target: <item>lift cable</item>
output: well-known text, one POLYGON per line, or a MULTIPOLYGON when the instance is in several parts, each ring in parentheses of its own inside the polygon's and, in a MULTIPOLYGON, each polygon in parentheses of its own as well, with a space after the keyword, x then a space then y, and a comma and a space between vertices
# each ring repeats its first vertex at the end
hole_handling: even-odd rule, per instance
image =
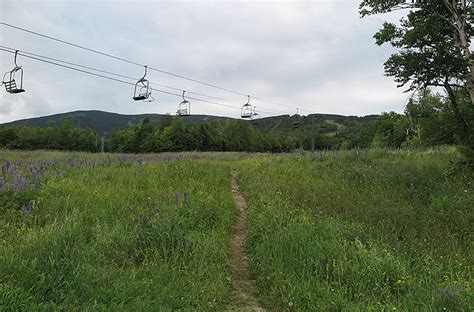
MULTIPOLYGON (((50 57, 29 52, 22 50, 21 53, 24 54, 48 60, 65 64, 98 72, 118 77, 123 78, 129 79, 135 81, 138 79, 133 77, 115 73, 108 71, 84 65, 62 60, 55 58, 50 57)), ((235 104, 241 105, 241 103, 234 101, 201 93, 186 90, 187 93, 205 97, 217 100, 235 104)), ((151 82, 149 84, 158 86, 172 90, 182 92, 183 89, 170 86, 162 84, 151 82)), ((14 53, 15 49, 8 47, 0 45, 0 48, 9 49, 14 53)), ((278 110, 278 113, 289 114, 285 111, 282 111, 278 110)), ((273 113, 277 113, 276 109, 273 113)))
MULTIPOLYGON (((135 83, 107 76, 84 70, 79 68, 73 67, 38 57, 26 54, 19 51, 18 55, 35 60, 68 69, 87 74, 117 82, 123 83, 128 85, 135 86, 135 83)), ((240 107, 237 107, 203 99, 192 97, 187 98, 197 101, 211 104, 226 107, 240 110, 240 107)), ((155 91, 162 93, 179 97, 183 95, 159 89, 151 89, 155 91)), ((0 47, 0 51, 2 51, 14 54, 16 50, 12 50, 11 48, 6 48, 0 47)), ((263 113, 270 114, 270 115, 279 113, 267 111, 261 111, 263 113)), ((121 76, 128 79, 128 76, 119 75, 121 76)), ((96 71, 102 71, 96 69, 90 68, 96 71)), ((134 79, 133 77, 129 79, 134 79)))
MULTIPOLYGON (((37 32, 23 28, 7 23, 0 21, 0 25, 1 25, 25 32, 48 39, 77 48, 81 49, 117 60, 138 66, 143 67, 146 65, 133 61, 129 60, 90 48, 77 44, 50 36, 37 32)), ((152 67, 148 65, 148 69, 168 75, 200 84, 217 89, 243 96, 247 96, 248 94, 226 88, 221 87, 213 84, 201 81, 188 77, 170 72, 165 70, 152 67)), ((295 107, 279 103, 274 101, 268 100, 261 98, 252 96, 253 99, 285 107, 294 109, 295 107)), ((303 110, 309 112, 311 111, 305 110, 303 110)))

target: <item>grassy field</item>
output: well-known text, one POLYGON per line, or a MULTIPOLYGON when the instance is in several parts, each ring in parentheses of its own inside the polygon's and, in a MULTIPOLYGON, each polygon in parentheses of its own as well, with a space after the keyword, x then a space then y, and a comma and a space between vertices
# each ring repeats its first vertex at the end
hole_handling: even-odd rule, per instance
POLYGON ((247 243, 254 275, 258 284, 262 301, 274 309, 311 310, 315 307, 322 311, 445 311, 472 311, 474 306, 472 286, 474 203, 474 186, 471 173, 459 171, 449 162, 457 159, 456 151, 450 149, 434 152, 391 152, 371 151, 363 153, 343 153, 316 157, 242 161, 239 168, 241 187, 249 205, 249 231, 247 243))
POLYGON ((181 310, 220 311, 232 306, 233 298, 228 267, 230 234, 236 211, 229 185, 229 171, 237 170, 239 184, 248 205, 247 250, 261 305, 268 310, 359 311, 471 311, 474 306, 472 283, 474 204, 473 173, 459 169, 455 164, 459 156, 454 148, 432 151, 371 151, 327 153, 301 157, 286 155, 282 157, 233 153, 200 153, 141 155, 107 155, 0 151, 0 311, 101 310, 152 311, 181 310))
MULTIPOLYGON (((170 162, 145 164, 121 162, 91 166, 79 165, 70 167, 63 163, 58 174, 57 169, 46 171, 43 186, 32 197, 34 201, 31 213, 26 213, 26 221, 23 225, 21 209, 6 205, 1 210, 0 292, 1 310, 49 310, 62 308, 68 310, 166 310, 177 309, 220 310, 229 302, 229 283, 225 265, 228 255, 228 244, 230 229, 235 211, 228 187, 229 164, 220 162, 182 160, 170 162)), ((10 202, 21 201, 15 194, 8 193, 10 202)))

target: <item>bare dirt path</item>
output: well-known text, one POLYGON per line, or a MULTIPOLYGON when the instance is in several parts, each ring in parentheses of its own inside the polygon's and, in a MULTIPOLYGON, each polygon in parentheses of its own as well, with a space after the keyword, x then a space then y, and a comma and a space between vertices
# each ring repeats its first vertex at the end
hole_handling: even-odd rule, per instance
POLYGON ((263 311, 255 297, 256 289, 255 281, 251 279, 248 260, 245 249, 247 210, 247 206, 244 198, 240 192, 236 177, 238 172, 231 170, 231 189, 238 212, 232 231, 232 235, 230 243, 230 247, 231 255, 228 263, 231 275, 231 282, 233 290, 234 300, 233 304, 229 308, 230 311, 263 311))

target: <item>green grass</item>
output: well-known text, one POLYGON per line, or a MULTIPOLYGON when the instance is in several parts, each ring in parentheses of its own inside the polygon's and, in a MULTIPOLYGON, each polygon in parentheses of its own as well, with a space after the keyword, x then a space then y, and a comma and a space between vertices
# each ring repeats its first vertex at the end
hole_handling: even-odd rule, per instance
POLYGON ((237 169, 240 186, 249 208, 247 247, 253 276, 257 282, 259 300, 267 310, 360 311, 469 311, 474 307, 472 283, 474 204, 474 173, 461 170, 455 165, 460 156, 454 148, 424 151, 388 151, 378 150, 319 153, 312 157, 249 157, 243 154, 199 153, 143 155, 146 160, 140 166, 137 155, 132 161, 115 160, 95 166, 70 166, 63 164, 73 157, 92 161, 117 156, 76 153, 0 151, 0 158, 23 162, 38 159, 61 162, 44 173, 44 186, 35 192, 0 194, 0 311, 45 311, 58 310, 107 311, 225 310, 233 301, 228 268, 230 234, 236 211, 229 185, 229 170, 237 169), (23 225, 20 205, 34 200, 33 212, 23 225))
POLYGON ((71 169, 62 177, 51 175, 36 198, 33 212, 25 226, 21 225, 19 212, 1 214, 2 222, 10 231, 3 231, 0 253, 0 310, 50 310, 55 309, 78 310, 165 310, 178 309, 221 310, 229 300, 229 283, 225 263, 228 257, 228 240, 235 209, 229 190, 228 178, 229 166, 223 163, 181 161, 168 163, 126 166, 115 165, 93 169, 71 169), (176 203, 176 192, 187 195, 188 204, 176 203))
POLYGON ((354 153, 342 153, 329 157, 289 158, 263 161, 247 160, 240 167, 240 184, 250 208, 248 247, 251 263, 263 302, 271 309, 338 311, 378 311, 382 310, 419 311, 467 311, 473 309, 472 277, 474 206, 473 173, 457 172, 449 162, 458 158, 454 150, 443 150, 436 152, 393 152, 371 151, 358 156, 354 153))

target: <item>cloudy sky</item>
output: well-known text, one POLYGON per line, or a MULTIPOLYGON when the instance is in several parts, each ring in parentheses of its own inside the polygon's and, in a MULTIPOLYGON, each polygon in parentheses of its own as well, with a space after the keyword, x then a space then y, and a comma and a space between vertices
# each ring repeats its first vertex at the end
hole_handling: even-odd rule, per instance
MULTIPOLYGON (((377 47, 372 37, 387 16, 360 19, 358 13, 358 0, 270 1, 231 1, 221 0, 169 1, 55 0, 0 0, 0 21, 65 40, 154 67, 283 104, 283 106, 256 100, 251 101, 264 116, 295 113, 298 106, 305 113, 331 113, 349 115, 362 115, 391 111, 402 112, 408 96, 392 80, 383 76, 383 62, 391 54, 389 47, 377 47)), ((126 114, 143 113, 174 113, 181 98, 154 91, 155 103, 133 102, 133 86, 102 79, 19 56, 18 63, 24 68, 24 88, 28 91, 19 95, 10 95, 0 89, 0 122, 77 110, 101 110, 126 114)), ((0 25, 0 45, 138 78, 143 75, 143 68, 78 49, 0 25)), ((193 113, 239 117, 239 103, 245 103, 247 99, 243 96, 211 88, 157 72, 150 71, 146 77, 152 82, 223 98, 237 103, 215 101, 235 108, 191 101, 193 113)), ((13 54, 0 51, 0 71, 5 72, 13 68, 13 54)))

